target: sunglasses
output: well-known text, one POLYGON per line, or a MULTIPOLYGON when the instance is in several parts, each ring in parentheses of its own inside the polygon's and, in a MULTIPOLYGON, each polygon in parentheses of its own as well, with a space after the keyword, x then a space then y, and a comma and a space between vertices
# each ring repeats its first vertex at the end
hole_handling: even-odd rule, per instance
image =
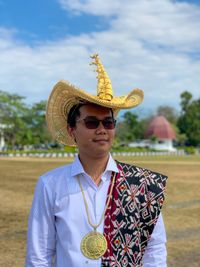
POLYGON ((96 117, 91 117, 93 116, 89 117, 89 116, 83 119, 77 120, 77 122, 79 122, 83 121, 87 129, 97 129, 99 126, 100 122, 101 122, 104 128, 108 130, 110 130, 114 129, 116 124, 116 120, 114 118, 110 117, 105 118, 102 120, 97 119, 96 117))

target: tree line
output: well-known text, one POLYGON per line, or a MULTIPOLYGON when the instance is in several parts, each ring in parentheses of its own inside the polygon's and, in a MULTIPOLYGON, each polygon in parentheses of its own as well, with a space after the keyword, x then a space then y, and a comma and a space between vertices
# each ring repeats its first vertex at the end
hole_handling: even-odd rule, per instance
MULTIPOLYGON (((41 101, 31 105, 27 105, 24 97, 17 94, 12 94, 4 91, 0 91, 0 131, 4 133, 5 140, 8 148, 14 149, 15 148, 20 149, 31 144, 34 148, 47 147, 51 144, 52 146, 56 145, 48 132, 45 120, 45 115, 46 101, 41 101)), ((157 108, 155 115, 163 115, 170 122, 176 133, 178 145, 198 146, 200 143, 200 99, 193 99, 192 93, 185 91, 180 96, 180 104, 181 110, 180 112, 169 106, 161 106, 157 108)), ((117 130, 115 145, 127 144, 136 140, 144 138, 144 134, 153 115, 147 117, 142 119, 134 113, 130 111, 124 113, 117 125, 117 130)))
POLYGON ((153 117, 161 115, 165 117, 170 123, 174 130, 176 134, 176 142, 178 146, 200 146, 200 99, 194 99, 191 93, 185 90, 180 96, 180 103, 181 111, 179 112, 172 107, 168 106, 159 106, 156 111, 154 115, 150 115, 143 119, 140 119, 139 116, 129 111, 124 114, 122 121, 118 123, 117 130, 117 139, 119 143, 123 142, 126 144, 137 139, 138 140, 143 139, 148 126, 153 117))
POLYGON ((27 145, 32 145, 36 148, 43 144, 47 144, 52 141, 47 129, 45 122, 45 112, 46 102, 42 101, 34 104, 30 106, 25 103, 25 98, 16 94, 12 94, 4 91, 0 91, 0 128, 3 128, 3 132, 6 144, 10 148, 16 148, 20 149, 27 145))

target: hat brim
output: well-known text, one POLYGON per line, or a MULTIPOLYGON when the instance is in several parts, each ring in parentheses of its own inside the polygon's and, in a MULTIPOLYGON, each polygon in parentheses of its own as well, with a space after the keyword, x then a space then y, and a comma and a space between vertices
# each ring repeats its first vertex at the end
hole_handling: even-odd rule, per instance
POLYGON ((46 112, 46 119, 49 130, 52 135, 59 143, 71 146, 76 146, 76 144, 69 134, 67 130, 67 119, 70 109, 75 105, 83 101, 93 103, 104 107, 111 108, 116 116, 120 109, 127 109, 135 107, 139 105, 143 100, 143 91, 139 89, 134 89, 126 96, 117 97, 113 97, 111 101, 101 99, 96 96, 87 93, 83 90, 76 87, 66 81, 60 80, 54 87, 50 96, 48 100, 46 112))

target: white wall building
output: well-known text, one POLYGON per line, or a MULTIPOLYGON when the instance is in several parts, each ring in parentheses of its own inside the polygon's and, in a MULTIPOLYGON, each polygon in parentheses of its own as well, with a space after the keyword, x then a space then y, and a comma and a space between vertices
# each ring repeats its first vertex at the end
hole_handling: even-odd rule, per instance
POLYGON ((162 150, 174 152, 177 149, 173 147, 173 140, 177 139, 176 138, 176 135, 174 130, 170 124, 164 116, 157 116, 151 121, 147 130, 145 134, 146 139, 133 142, 128 145, 131 147, 144 147, 157 150, 162 150))

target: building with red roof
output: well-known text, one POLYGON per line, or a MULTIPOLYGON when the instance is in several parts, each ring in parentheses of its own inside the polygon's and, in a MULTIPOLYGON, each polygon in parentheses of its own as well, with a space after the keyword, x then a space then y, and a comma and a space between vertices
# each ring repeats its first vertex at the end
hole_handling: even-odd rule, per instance
POLYGON ((151 121, 149 126, 144 136, 148 138, 154 136, 161 140, 165 139, 170 140, 174 140, 176 139, 176 135, 174 130, 168 121, 164 116, 157 116, 151 121))
POLYGON ((176 151, 176 150, 173 146, 173 142, 176 138, 176 134, 173 128, 167 119, 163 116, 155 116, 151 121, 145 133, 145 139, 143 140, 137 140, 129 144, 130 147, 146 147, 157 150, 172 151, 176 151))
POLYGON ((145 138, 150 139, 155 138, 155 141, 151 143, 151 148, 158 150, 165 150, 174 151, 175 149, 173 146, 173 140, 177 139, 176 138, 176 134, 174 130, 168 120, 163 116, 156 116, 150 123, 145 134, 145 138))

